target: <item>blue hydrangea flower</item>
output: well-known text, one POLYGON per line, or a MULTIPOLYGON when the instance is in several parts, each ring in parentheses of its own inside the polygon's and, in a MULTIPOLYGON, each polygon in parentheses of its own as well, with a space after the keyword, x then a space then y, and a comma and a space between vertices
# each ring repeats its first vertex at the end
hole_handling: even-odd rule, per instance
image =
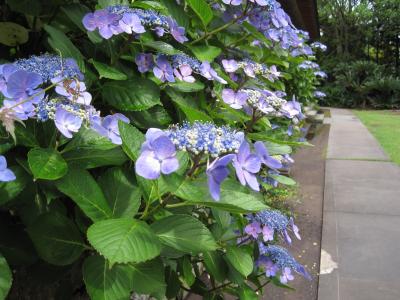
POLYGON ((257 155, 251 153, 249 142, 243 141, 236 156, 234 157, 233 161, 233 165, 235 169, 237 177, 242 185, 249 185, 254 191, 259 191, 259 184, 257 178, 255 174, 260 171, 261 164, 260 160, 257 155))
POLYGON ((142 73, 148 72, 150 70, 154 67, 153 55, 149 53, 138 53, 135 59, 135 63, 137 64, 139 72, 142 73))
POLYGON ((218 127, 212 123, 208 122, 199 122, 197 121, 192 124, 186 122, 181 126, 171 126, 166 132, 166 133, 178 150, 184 150, 196 155, 200 153, 210 154, 213 157, 219 157, 227 153, 233 153, 237 152, 244 138, 244 134, 225 126, 218 127))
POLYGON ((303 119, 304 117, 302 113, 301 104, 302 103, 297 102, 295 97, 293 95, 293 97, 292 101, 288 101, 282 105, 281 110, 281 111, 283 114, 285 116, 290 119, 296 118, 299 120, 303 119))
POLYGON ((259 157, 261 161, 261 163, 265 164, 267 166, 272 169, 278 169, 282 168, 282 164, 280 161, 273 157, 269 155, 268 149, 266 147, 263 142, 259 141, 257 141, 254 145, 256 152, 256 153, 259 157))
POLYGON ((151 128, 146 132, 146 140, 141 149, 141 153, 136 162, 135 169, 137 174, 147 179, 153 180, 159 178, 161 174, 169 174, 176 171, 179 167, 179 162, 176 156, 176 150, 174 145, 166 134, 162 130, 151 128))
POLYGON ((67 111, 60 107, 56 109, 54 120, 57 128, 64 136, 68 138, 72 138, 73 134, 74 133, 78 132, 82 124, 82 118, 79 117, 75 114, 67 111))
POLYGON ((234 90, 230 89, 223 89, 222 92, 222 98, 225 103, 226 103, 231 107, 235 109, 241 109, 246 103, 248 97, 247 93, 241 91, 235 92, 234 90))
POLYGON ((28 101, 29 102, 24 102, 22 103, 16 100, 11 100, 5 99, 3 102, 3 107, 10 110, 11 113, 16 119, 21 120, 26 120, 35 116, 35 108, 32 102, 28 101))
POLYGON ((169 62, 165 56, 161 55, 157 57, 156 64, 153 69, 153 72, 155 76, 163 82, 167 81, 170 82, 175 82, 175 80, 172 67, 169 62))
POLYGON ((43 81, 40 75, 22 70, 18 70, 13 73, 8 77, 6 90, 3 93, 5 97, 10 99, 17 100, 26 100, 31 97, 30 102, 34 103, 38 103, 44 96, 39 87, 43 82, 43 81))
POLYGON ((208 185, 210 193, 213 199, 217 201, 220 200, 220 186, 223 181, 229 175, 229 171, 227 165, 231 162, 234 157, 234 154, 229 154, 220 158, 216 158, 207 168, 206 172, 208 181, 208 185))
POLYGON ((57 94, 64 96, 70 100, 70 101, 75 102, 80 104, 89 105, 92 99, 92 97, 90 93, 86 91, 86 87, 85 83, 74 79, 64 79, 63 81, 61 77, 57 77, 50 80, 54 83, 57 83, 55 90, 57 94))
POLYGON ((172 71, 174 74, 179 80, 191 83, 195 82, 195 78, 192 75, 192 70, 190 66, 188 65, 182 65, 172 71))
POLYGON ((16 179, 16 177, 12 170, 8 169, 7 167, 7 163, 6 158, 2 155, 0 155, 0 182, 7 182, 12 181, 16 179))
POLYGON ((79 68, 75 60, 71 58, 62 58, 59 56, 48 54, 37 56, 32 56, 27 59, 21 59, 16 61, 12 64, 17 70, 22 70, 40 75, 43 81, 47 82, 56 77, 60 76, 63 78, 77 78, 82 81, 84 77, 79 68))
POLYGON ((119 25, 123 31, 129 34, 136 33, 143 33, 146 31, 141 22, 140 18, 134 13, 125 13, 122 18, 119 22, 119 25))
MULTIPOLYGON (((304 267, 295 260, 289 253, 286 249, 280 246, 274 245, 265 246, 262 242, 257 243, 259 247, 259 251, 262 256, 261 257, 265 256, 271 260, 276 266, 279 269, 283 272, 285 271, 285 268, 289 268, 289 269, 294 271, 306 278, 306 279, 311 280, 311 277, 304 267)), ((286 270, 286 276, 288 273, 286 270)))
POLYGON ((5 90, 6 92, 7 84, 7 83, 9 76, 17 70, 12 64, 3 64, 5 65, 0 65, 0 91, 2 94, 5 90))
POLYGON ((241 4, 242 2, 242 0, 222 0, 223 3, 230 5, 237 6, 241 4))
POLYGON ((101 135, 108 138, 113 143, 117 145, 122 145, 122 139, 121 139, 118 125, 118 121, 120 120, 126 123, 130 123, 128 118, 122 114, 117 113, 112 115, 109 115, 103 118, 97 115, 90 117, 90 124, 92 129, 93 129, 101 135))

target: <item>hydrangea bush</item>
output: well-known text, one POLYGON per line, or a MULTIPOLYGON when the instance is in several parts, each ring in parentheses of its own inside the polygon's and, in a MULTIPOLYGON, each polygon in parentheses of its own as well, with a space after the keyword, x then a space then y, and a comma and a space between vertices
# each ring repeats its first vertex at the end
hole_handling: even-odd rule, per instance
POLYGON ((1 227, 11 229, 0 237, 1 298, 6 297, 12 281, 7 261, 17 278, 20 268, 52 268, 63 271, 64 279, 57 288, 74 295, 87 293, 91 299, 129 299, 147 295, 158 299, 181 298, 192 292, 208 299, 219 299, 228 293, 243 300, 257 298, 268 282, 286 288, 296 273, 311 280, 309 273, 290 253, 291 239, 301 237, 292 215, 274 208, 267 191, 281 185, 294 185, 295 181, 284 175, 294 162, 290 155, 293 147, 304 145, 302 105, 312 103, 325 95, 317 90, 319 78, 326 76, 314 61, 314 51, 324 50, 325 46, 317 42, 310 44, 306 32, 297 29, 276 0, 166 1, 136 1, 130 4, 117 1, 101 1, 92 7, 76 4, 61 6, 65 17, 43 27, 48 35, 48 52, 0 64, 1 107, 0 188, 1 227), (70 42, 78 35, 79 44, 70 42))

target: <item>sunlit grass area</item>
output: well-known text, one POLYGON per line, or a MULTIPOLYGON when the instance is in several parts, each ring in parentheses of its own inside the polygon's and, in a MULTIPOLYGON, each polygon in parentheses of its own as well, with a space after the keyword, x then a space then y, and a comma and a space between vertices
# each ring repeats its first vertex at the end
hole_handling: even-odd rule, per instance
POLYGON ((374 135, 394 163, 400 164, 400 111, 390 111, 386 110, 384 111, 355 111, 355 113, 367 127, 372 134, 374 135))

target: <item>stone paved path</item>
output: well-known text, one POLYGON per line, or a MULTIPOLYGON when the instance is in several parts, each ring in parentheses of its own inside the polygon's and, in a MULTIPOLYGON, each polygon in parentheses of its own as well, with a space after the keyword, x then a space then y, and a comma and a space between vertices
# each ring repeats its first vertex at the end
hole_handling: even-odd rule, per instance
POLYGON ((400 300, 400 167, 390 162, 388 158, 378 143, 361 122, 349 110, 332 109, 331 128, 328 145, 326 168, 324 200, 320 274, 318 300, 400 300))

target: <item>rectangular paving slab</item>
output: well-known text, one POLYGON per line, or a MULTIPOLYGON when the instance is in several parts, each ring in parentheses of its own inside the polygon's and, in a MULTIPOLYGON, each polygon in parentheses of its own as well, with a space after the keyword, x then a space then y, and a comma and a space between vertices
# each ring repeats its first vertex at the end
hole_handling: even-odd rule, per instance
POLYGON ((318 300, 400 300, 400 168, 396 164, 384 161, 387 157, 378 143, 356 117, 346 110, 333 110, 331 122, 333 133, 329 138, 328 147, 328 159, 326 163, 323 222, 320 273, 318 300), (355 147, 355 141, 362 144, 355 147))

